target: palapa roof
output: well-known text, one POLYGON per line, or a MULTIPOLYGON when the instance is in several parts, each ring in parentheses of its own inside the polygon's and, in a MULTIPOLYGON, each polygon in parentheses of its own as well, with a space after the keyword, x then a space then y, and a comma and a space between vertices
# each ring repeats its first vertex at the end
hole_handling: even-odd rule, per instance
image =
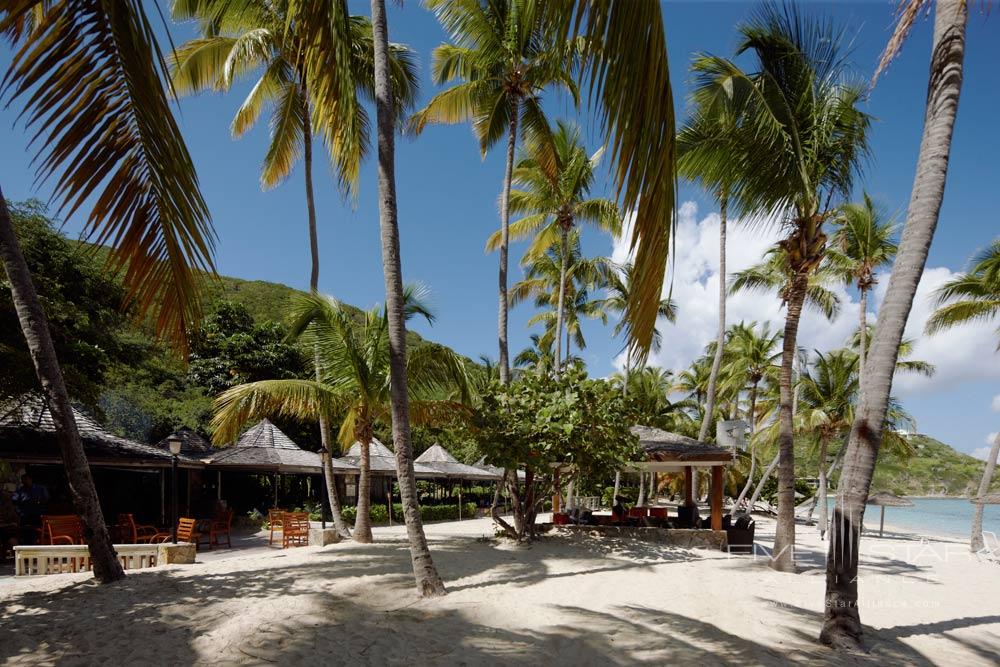
POLYGON ((728 460, 732 459, 732 452, 728 449, 722 448, 702 442, 686 436, 643 425, 634 425, 629 431, 639 439, 639 443, 646 455, 648 460, 665 462, 684 461, 694 462, 728 460))
MULTIPOLYGON (((375 475, 396 476, 396 461, 394 452, 376 438, 373 438, 369 446, 370 472, 375 475)), ((341 460, 355 467, 356 469, 360 467, 361 449, 361 443, 356 441, 349 449, 347 453, 341 460)), ((416 477, 427 478, 440 477, 440 473, 433 469, 415 462, 414 470, 416 477)))
POLYGON ((494 472, 461 463, 439 444, 434 444, 414 460, 419 463, 438 471, 445 477, 456 479, 479 480, 495 480, 500 478, 502 471, 494 472))
POLYGON ((197 432, 187 427, 181 427, 169 435, 158 442, 155 446, 165 451, 169 452, 169 440, 176 437, 181 440, 181 454, 201 458, 209 456, 216 451, 212 446, 210 442, 197 432))
MULTIPOLYGON (((289 472, 321 473, 321 460, 318 453, 301 449, 297 444, 267 419, 263 419, 241 435, 239 439, 230 447, 217 451, 208 461, 211 467, 234 468, 282 473, 289 472)), ((337 459, 332 459, 335 472, 353 472, 350 466, 337 459)))
MULTIPOLYGON (((62 463, 62 458, 57 439, 56 428, 46 400, 38 393, 31 392, 0 402, 0 458, 33 463, 62 463)), ((81 410, 73 408, 73 413, 88 461, 92 464, 106 466, 170 467, 172 458, 170 453, 159 448, 114 435, 105 429, 95 420, 81 410)), ((181 454, 178 463, 183 467, 202 467, 202 462, 181 454)))
POLYGON ((974 504, 1000 504, 1000 492, 993 492, 995 493, 990 493, 970 499, 974 504))
POLYGON ((868 505, 888 507, 911 507, 915 504, 908 499, 896 495, 888 492, 879 492, 869 496, 867 503, 868 505))

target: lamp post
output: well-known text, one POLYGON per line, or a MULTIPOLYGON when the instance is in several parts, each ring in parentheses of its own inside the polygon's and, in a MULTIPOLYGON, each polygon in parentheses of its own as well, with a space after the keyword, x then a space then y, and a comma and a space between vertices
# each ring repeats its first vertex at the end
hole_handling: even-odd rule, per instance
POLYGON ((168 439, 169 450, 172 456, 171 467, 171 484, 172 488, 171 501, 171 526, 172 540, 173 544, 177 544, 177 523, 178 519, 177 514, 177 479, 178 457, 181 450, 182 440, 175 435, 171 435, 168 439))
POLYGON ((321 526, 324 530, 326 527, 326 497, 328 494, 326 468, 330 455, 328 450, 324 447, 320 452, 322 481, 322 487, 320 495, 321 515, 321 526))

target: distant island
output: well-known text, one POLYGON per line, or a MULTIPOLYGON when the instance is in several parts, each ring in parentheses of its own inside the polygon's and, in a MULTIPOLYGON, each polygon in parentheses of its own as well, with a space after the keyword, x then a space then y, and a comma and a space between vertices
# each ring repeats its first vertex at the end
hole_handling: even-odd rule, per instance
MULTIPOLYGON (((898 495, 934 497, 970 497, 976 494, 982 475, 985 462, 958 451, 948 445, 926 435, 915 434, 906 437, 914 447, 915 455, 910 459, 902 462, 885 460, 879 460, 872 485, 872 489, 889 491, 898 495)), ((1000 490, 1000 479, 994 479, 991 490, 1000 490)))

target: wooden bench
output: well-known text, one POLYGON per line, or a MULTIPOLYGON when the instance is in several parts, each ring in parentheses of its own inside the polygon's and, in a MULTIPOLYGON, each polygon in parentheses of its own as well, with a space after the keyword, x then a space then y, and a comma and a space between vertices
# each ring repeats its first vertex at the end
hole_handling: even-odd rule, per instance
POLYGON ((47 545, 67 544, 72 545, 80 545, 85 543, 83 535, 83 523, 77 515, 42 515, 41 543, 47 545))
POLYGON ((286 549, 289 545, 300 546, 307 546, 308 544, 310 525, 309 520, 309 516, 307 512, 285 512, 282 516, 282 547, 286 549))
MULTIPOLYGON (((58 545, 19 545, 14 547, 15 557, 15 576, 40 575, 89 571, 92 567, 88 545, 58 545)), ((129 570, 156 567, 159 548, 155 545, 115 544, 114 548, 124 569, 129 570)))

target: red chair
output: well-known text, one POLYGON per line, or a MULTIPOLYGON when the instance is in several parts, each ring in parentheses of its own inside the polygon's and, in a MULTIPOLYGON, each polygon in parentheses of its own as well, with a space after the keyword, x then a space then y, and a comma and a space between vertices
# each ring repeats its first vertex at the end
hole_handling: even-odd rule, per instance
POLYGON ((628 509, 627 514, 627 518, 646 518, 648 510, 648 508, 644 507, 633 507, 628 509))
POLYGON ((664 507, 655 507, 649 509, 649 517, 651 518, 664 520, 668 518, 668 509, 664 507))

